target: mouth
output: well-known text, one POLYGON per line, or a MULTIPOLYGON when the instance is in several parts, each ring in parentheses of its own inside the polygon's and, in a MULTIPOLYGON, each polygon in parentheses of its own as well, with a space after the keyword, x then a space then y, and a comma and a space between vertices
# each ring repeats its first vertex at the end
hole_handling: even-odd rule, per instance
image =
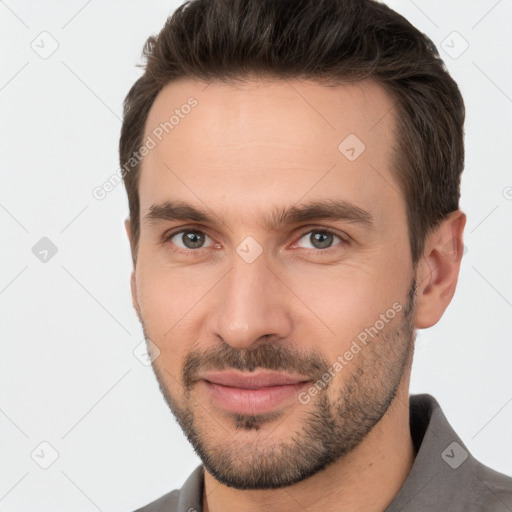
POLYGON ((299 392, 310 384, 312 380, 303 376, 273 373, 269 372, 245 375, 238 372, 224 371, 223 372, 207 373, 202 376, 202 380, 209 395, 217 405, 229 412, 244 414, 259 414, 268 412, 296 397, 299 392))

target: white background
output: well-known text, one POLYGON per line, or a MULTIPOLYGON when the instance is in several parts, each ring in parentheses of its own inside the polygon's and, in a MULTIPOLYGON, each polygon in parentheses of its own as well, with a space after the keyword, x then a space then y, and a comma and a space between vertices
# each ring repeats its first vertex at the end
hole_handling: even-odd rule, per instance
MULTIPOLYGON (((132 352, 144 338, 131 304, 129 281, 131 261, 123 224, 128 212, 124 186, 119 186, 100 202, 91 193, 118 169, 118 143, 122 100, 141 71, 135 67, 147 35, 158 32, 178 2, 106 1, 29 2, 1 1, 0 131, 1 157, 0 219, 2 230, 0 286, 1 323, 0 412, 1 443, 0 504, 1 511, 130 511, 179 486, 200 462, 175 422, 160 393, 150 367, 143 366, 132 352), (45 30, 58 42, 58 49, 47 59, 40 58, 30 45, 45 30), (31 251, 40 238, 47 237, 57 246, 58 253, 44 264, 31 251), (60 455, 46 471, 30 457, 33 450, 50 460, 51 450, 40 442, 49 442, 60 455)), ((389 3, 434 41, 462 91, 467 107, 466 158, 461 207, 469 216, 464 240, 467 248, 455 297, 442 320, 434 328, 419 333, 411 392, 429 392, 437 398, 449 420, 475 457, 495 469, 512 476, 512 395, 510 322, 512 309, 511 246, 512 221, 510 139, 512 120, 512 73, 510 68, 512 1, 395 0, 389 3), (463 49, 463 41, 454 30, 470 45, 458 58, 450 57, 463 49)))

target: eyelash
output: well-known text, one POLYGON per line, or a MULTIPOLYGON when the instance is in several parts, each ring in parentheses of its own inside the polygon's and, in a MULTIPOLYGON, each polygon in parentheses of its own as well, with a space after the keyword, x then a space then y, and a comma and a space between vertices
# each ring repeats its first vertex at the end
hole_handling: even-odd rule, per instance
MULTIPOLYGON (((320 254, 327 255, 340 250, 340 245, 344 246, 349 244, 349 240, 337 233, 329 229, 323 228, 313 228, 302 233, 297 240, 301 240, 305 235, 313 233, 319 233, 331 235, 340 239, 341 242, 331 247, 324 249, 302 249, 311 254, 317 255, 320 254)), ((164 235, 163 243, 168 243, 175 235, 189 232, 193 232, 209 236, 205 231, 191 227, 189 228, 182 228, 164 235)), ((172 251, 188 256, 193 256, 199 252, 210 247, 203 247, 196 249, 184 249, 177 247, 173 244, 172 251)))

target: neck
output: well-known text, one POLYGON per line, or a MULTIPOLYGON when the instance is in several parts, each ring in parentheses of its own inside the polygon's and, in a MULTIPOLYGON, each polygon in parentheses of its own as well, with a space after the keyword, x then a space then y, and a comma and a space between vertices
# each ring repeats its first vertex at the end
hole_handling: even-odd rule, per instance
POLYGON ((415 454, 409 426, 409 412, 408 379, 405 379, 387 412, 379 422, 359 445, 349 453, 328 467, 303 481, 281 489, 241 491, 224 485, 205 470, 205 484, 203 498, 203 512, 218 512, 235 509, 239 512, 284 512, 300 510, 312 510, 353 512, 363 510, 367 512, 383 512, 393 500, 404 483, 413 465, 415 454))

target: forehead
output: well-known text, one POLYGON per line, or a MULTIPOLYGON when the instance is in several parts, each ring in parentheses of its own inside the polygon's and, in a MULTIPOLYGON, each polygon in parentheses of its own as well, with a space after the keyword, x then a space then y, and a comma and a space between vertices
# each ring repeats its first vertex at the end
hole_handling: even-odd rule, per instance
POLYGON ((391 171, 392 151, 395 144, 395 113, 392 99, 381 86, 370 80, 329 87, 302 80, 247 81, 242 83, 207 83, 195 80, 179 80, 164 87, 153 103, 146 122, 144 140, 152 139, 154 146, 144 158, 141 168, 139 191, 142 215, 153 205, 178 197, 196 205, 201 202, 224 212, 257 211, 267 205, 279 206, 295 203, 305 197, 312 199, 335 196, 352 202, 378 216, 388 202, 402 202, 395 179, 391 171))

